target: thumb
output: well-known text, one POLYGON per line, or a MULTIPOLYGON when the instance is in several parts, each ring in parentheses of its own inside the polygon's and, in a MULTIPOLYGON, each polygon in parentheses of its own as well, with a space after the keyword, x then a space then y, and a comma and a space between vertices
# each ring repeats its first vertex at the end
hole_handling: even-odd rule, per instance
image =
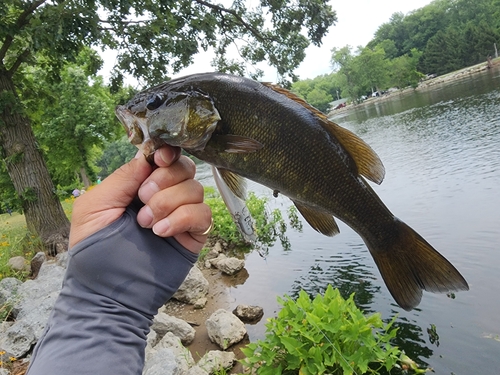
POLYGON ((71 229, 69 242, 71 247, 90 235, 98 231, 113 222, 121 216, 127 207, 137 195, 138 189, 148 176, 152 173, 153 167, 148 163, 143 155, 138 153, 134 159, 121 167, 105 179, 98 185, 91 190, 77 198, 74 203, 71 224, 71 229))
POLYGON ((99 207, 103 209, 120 208, 126 208, 137 195, 140 186, 152 172, 153 168, 146 160, 140 151, 133 160, 122 166, 105 179, 88 193, 95 193, 90 198, 99 203, 99 207))

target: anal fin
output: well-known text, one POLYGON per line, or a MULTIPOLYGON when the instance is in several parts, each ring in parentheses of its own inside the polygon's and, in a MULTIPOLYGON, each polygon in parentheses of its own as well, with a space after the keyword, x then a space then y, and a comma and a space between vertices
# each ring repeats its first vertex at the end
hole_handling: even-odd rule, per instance
POLYGON ((218 173, 219 171, 220 176, 224 182, 234 195, 243 200, 246 200, 246 182, 244 178, 237 174, 225 169, 221 168, 217 168, 218 173))

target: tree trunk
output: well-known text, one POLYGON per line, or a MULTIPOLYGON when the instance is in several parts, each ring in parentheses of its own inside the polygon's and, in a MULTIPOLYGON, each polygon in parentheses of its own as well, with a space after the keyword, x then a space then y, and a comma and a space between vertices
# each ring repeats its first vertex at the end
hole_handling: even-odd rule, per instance
POLYGON ((80 176, 85 189, 85 190, 88 189, 91 183, 89 178, 87 175, 86 171, 84 167, 81 167, 80 170, 80 176))
POLYGON ((7 169, 16 191, 21 200, 28 230, 40 236, 43 242, 51 246, 56 246, 60 252, 62 242, 66 241, 69 233, 69 221, 66 216, 59 200, 55 193, 54 187, 45 163, 39 150, 28 118, 24 115, 21 102, 16 92, 14 83, 10 75, 4 70, 0 68, 0 146, 7 169))

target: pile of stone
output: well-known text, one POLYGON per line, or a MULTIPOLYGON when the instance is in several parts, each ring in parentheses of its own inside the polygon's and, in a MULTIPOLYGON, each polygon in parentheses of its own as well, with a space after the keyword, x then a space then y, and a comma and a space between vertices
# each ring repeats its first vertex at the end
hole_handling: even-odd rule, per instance
MULTIPOLYGON (((167 314, 161 309, 155 317, 148 339, 146 350, 146 360, 143 375, 168 374, 204 375, 216 373, 222 368, 231 369, 236 362, 235 353, 225 350, 242 340, 247 334, 244 322, 259 320, 263 314, 262 308, 249 306, 239 306, 232 312, 221 309, 214 312, 205 322, 210 340, 215 343, 223 350, 208 351, 196 364, 187 347, 195 338, 195 329, 187 322, 167 314)), ((22 282, 14 278, 6 278, 0 281, 0 306, 10 309, 10 319, 0 324, 0 349, 4 358, 12 357, 23 360, 28 360, 32 349, 42 334, 54 304, 59 294, 68 258, 67 253, 58 254, 54 260, 46 261, 42 252, 36 255, 39 264, 36 279, 22 282)), ((185 303, 193 304, 195 308, 203 308, 209 288, 208 282, 199 268, 195 265, 173 298, 185 303)), ((217 249, 208 257, 209 265, 219 268, 223 273, 234 274, 243 268, 244 261, 234 258, 227 258, 217 249)), ((18 261, 20 267, 22 261, 18 261)))

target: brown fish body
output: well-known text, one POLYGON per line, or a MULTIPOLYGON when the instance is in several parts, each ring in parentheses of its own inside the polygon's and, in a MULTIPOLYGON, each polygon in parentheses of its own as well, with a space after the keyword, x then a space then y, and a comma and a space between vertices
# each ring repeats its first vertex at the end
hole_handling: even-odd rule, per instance
MULTIPOLYGON (((321 233, 331 236, 339 232, 333 217, 337 217, 356 231, 365 241, 392 295, 403 309, 411 309, 419 303, 423 289, 434 292, 467 289, 467 283, 454 267, 420 236, 390 212, 361 175, 377 183, 382 181, 384 174, 382 163, 370 147, 352 133, 331 122, 323 115, 288 91, 240 77, 211 73, 190 76, 164 83, 139 95, 116 112, 125 111, 135 116, 148 116, 146 107, 155 108, 163 99, 166 112, 168 107, 168 95, 178 99, 177 93, 206 96, 218 113, 214 118, 210 137, 191 148, 185 147, 186 151, 216 167, 227 175, 238 175, 260 183, 290 198, 308 222, 321 233)), ((184 146, 173 141, 178 132, 165 132, 161 129, 149 133, 157 145, 159 138, 170 144, 184 146)), ((123 114, 117 114, 122 120, 123 114)))

